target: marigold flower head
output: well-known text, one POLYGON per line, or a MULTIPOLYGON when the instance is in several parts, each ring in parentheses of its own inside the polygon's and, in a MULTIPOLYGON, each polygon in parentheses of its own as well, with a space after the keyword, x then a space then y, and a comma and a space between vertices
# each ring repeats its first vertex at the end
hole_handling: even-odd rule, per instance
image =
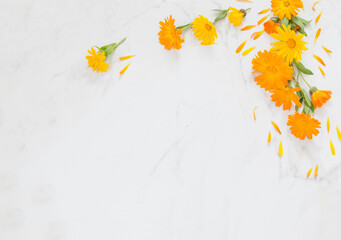
POLYGON ((210 45, 215 43, 215 39, 218 37, 215 26, 205 17, 204 17, 201 15, 200 15, 192 21, 192 28, 194 32, 194 34, 198 39, 201 43, 203 45, 210 45))
POLYGON ((270 35, 279 41, 270 44, 274 45, 276 45, 269 50, 271 51, 278 51, 278 54, 286 58, 286 62, 290 64, 292 63, 295 58, 297 61, 301 60, 302 51, 307 49, 304 45, 308 43, 302 40, 301 39, 303 38, 304 34, 298 34, 296 35, 295 31, 291 30, 289 26, 282 24, 282 29, 281 27, 277 27, 276 29, 278 33, 279 34, 274 33, 270 35))
POLYGON ((289 128, 291 132, 294 136, 303 140, 307 137, 308 139, 312 139, 313 135, 317 136, 320 132, 316 129, 321 127, 321 123, 316 119, 312 118, 310 114, 300 113, 296 112, 295 114, 291 115, 288 116, 288 120, 287 125, 291 128, 289 128))
POLYGON ((270 34, 275 33, 277 33, 276 27, 279 27, 280 25, 280 24, 273 21, 273 20, 269 20, 262 25, 264 25, 264 29, 266 33, 270 34))
POLYGON ((279 55, 275 52, 270 52, 266 50, 263 52, 259 51, 255 58, 252 61, 254 72, 262 73, 255 78, 256 83, 266 90, 272 90, 280 88, 284 88, 288 83, 288 80, 291 80, 293 76, 293 67, 284 62, 285 58, 279 55))
POLYGON ((314 87, 313 87, 310 92, 311 92, 312 102, 315 108, 322 107, 322 105, 328 101, 331 97, 332 92, 330 91, 322 90, 318 90, 314 87))
POLYGON ((230 11, 228 13, 228 19, 230 23, 234 24, 234 26, 238 26, 242 25, 242 21, 245 15, 246 15, 246 11, 241 9, 242 10, 239 10, 235 8, 230 7, 230 11))
POLYGON ((172 18, 171 14, 169 18, 165 18, 165 22, 160 21, 160 32, 158 33, 159 37, 159 43, 165 47, 165 49, 169 50, 172 48, 176 49, 180 49, 181 48, 181 44, 184 42, 184 38, 181 38, 182 30, 180 29, 176 29, 175 23, 175 19, 172 18))
POLYGON ((89 49, 88 52, 90 55, 91 56, 86 56, 86 58, 88 61, 88 66, 91 67, 92 67, 93 71, 102 72, 107 72, 105 71, 109 68, 109 64, 104 60, 106 59, 105 52, 96 51, 94 48, 91 48, 91 52, 89 49))
POLYGON ((303 4, 301 0, 271 0, 271 4, 272 10, 270 11, 274 12, 274 15, 279 17, 281 20, 285 17, 290 20, 291 20, 292 15, 295 16, 299 13, 296 12, 299 11, 299 8, 303 8, 303 4))
POLYGON ((295 92, 299 91, 302 89, 298 87, 293 89, 288 87, 284 87, 286 88, 281 88, 270 91, 272 92, 271 98, 277 107, 281 107, 279 106, 283 105, 283 110, 290 110, 293 102, 299 107, 303 106, 302 105, 299 100, 300 100, 296 93, 295 92))

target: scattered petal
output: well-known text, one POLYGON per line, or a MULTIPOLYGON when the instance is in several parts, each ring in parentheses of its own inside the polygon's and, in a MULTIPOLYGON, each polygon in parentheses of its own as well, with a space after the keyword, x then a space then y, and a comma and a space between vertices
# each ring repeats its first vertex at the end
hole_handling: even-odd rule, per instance
POLYGON ((279 145, 279 156, 282 157, 283 155, 283 151, 282 140, 279 145))
POLYGON ((278 132, 280 135, 281 133, 281 132, 278 126, 275 122, 271 121, 273 126, 278 132))
POLYGON ((341 140, 341 133, 339 128, 338 127, 337 125, 336 128, 336 129, 339 140, 341 140))
POLYGON ((335 149, 333 144, 331 140, 330 141, 330 147, 332 155, 335 155, 335 149))
POLYGON ((318 175, 318 164, 317 164, 314 171, 314 177, 316 178, 318 175))
POLYGON ((271 141, 271 132, 269 131, 267 142, 270 143, 271 141))
POLYGON ((318 23, 318 21, 319 21, 322 14, 322 10, 321 13, 316 17, 315 22, 318 23))
POLYGON ((240 46, 236 49, 236 53, 239 53, 244 47, 247 41, 246 39, 241 45, 240 43, 240 46))
POLYGON ((238 0, 236 1, 245 2, 253 2, 250 0, 238 0))
POLYGON ((257 25, 247 25, 249 26, 244 26, 246 27, 239 29, 242 31, 250 30, 251 29, 255 27, 257 25))
POLYGON ((258 24, 259 25, 263 23, 270 15, 269 14, 267 15, 262 18, 257 22, 258 24))
POLYGON ((254 121, 255 120, 256 122, 256 116, 255 112, 258 107, 259 106, 255 106, 253 110, 254 121))
POLYGON ((130 64, 130 63, 128 64, 120 71, 120 75, 124 74, 129 66, 130 64))
POLYGON ((121 61, 129 59, 137 55, 131 55, 127 56, 123 56, 118 59, 121 60, 121 61))
POLYGON ((312 168, 310 168, 307 173, 307 177, 308 179, 312 171, 312 168))
POLYGON ((253 40, 256 40, 257 39, 263 34, 264 30, 257 32, 256 33, 253 38, 253 40))
POLYGON ((318 67, 322 75, 325 76, 325 72, 323 70, 319 65, 318 67))
POLYGON ((327 66, 326 65, 322 59, 318 56, 314 54, 313 55, 317 61, 323 65, 323 66, 327 66))
POLYGON ((251 51, 255 49, 256 46, 252 47, 246 50, 241 54, 244 56, 245 56, 251 52, 251 51))
POLYGON ((319 28, 316 33, 314 42, 316 42, 319 37, 321 32, 321 28, 319 28))
POLYGON ((320 2, 318 1, 316 1, 313 5, 312 10, 315 11, 315 5, 320 2))
POLYGON ((330 128, 330 121, 328 116, 327 120, 327 124, 326 122, 327 128, 327 130, 329 134, 330 128))
POLYGON ((271 9, 265 9, 261 11, 257 14, 263 14, 269 11, 271 9))
POLYGON ((322 46, 324 50, 328 53, 332 53, 332 51, 323 46, 322 46))

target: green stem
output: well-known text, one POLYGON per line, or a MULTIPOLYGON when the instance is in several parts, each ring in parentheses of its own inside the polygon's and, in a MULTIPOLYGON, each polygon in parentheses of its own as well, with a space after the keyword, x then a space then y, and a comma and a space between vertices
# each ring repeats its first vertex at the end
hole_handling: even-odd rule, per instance
POLYGON ((299 73, 299 74, 304 81, 308 86, 311 90, 311 87, 304 78, 300 70, 299 73))
POLYGON ((227 14, 230 9, 230 6, 228 9, 224 10, 213 10, 216 11, 220 12, 220 13, 215 19, 213 23, 214 24, 219 21, 223 19, 227 16, 227 14))
POLYGON ((126 40, 126 37, 123 39, 118 43, 117 44, 115 47, 116 47, 116 48, 126 40))
POLYGON ((184 30, 191 27, 192 25, 192 23, 190 23, 180 26, 176 27, 176 30, 180 29, 184 30))

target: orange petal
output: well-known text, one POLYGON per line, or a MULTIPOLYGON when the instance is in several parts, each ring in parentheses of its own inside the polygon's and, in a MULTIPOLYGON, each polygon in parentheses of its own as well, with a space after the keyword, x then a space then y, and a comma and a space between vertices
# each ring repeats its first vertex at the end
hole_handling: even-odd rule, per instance
POLYGON ((281 133, 281 132, 278 126, 275 122, 271 121, 273 126, 278 132, 280 135, 281 133))
POLYGON ((337 125, 336 128, 336 129, 339 140, 341 140, 341 133, 337 125))
POLYGON ((129 59, 137 55, 131 55, 127 56, 123 56, 118 59, 121 60, 121 61, 129 59))
POLYGON ((330 128, 330 121, 328 116, 327 120, 327 124, 326 122, 327 128, 327 130, 329 134, 330 128))
POLYGON ((257 22, 258 24, 259 25, 263 23, 270 15, 267 15, 262 18, 257 22))
POLYGON ((269 144, 271 141, 271 132, 269 131, 267 142, 268 141, 269 144))
POLYGON ((282 140, 279 145, 279 156, 282 157, 283 155, 283 151, 282 140))
POLYGON ((319 28, 316 33, 314 42, 316 42, 318 38, 319 37, 321 32, 321 28, 319 28))
POLYGON ((251 51, 255 49, 256 46, 252 47, 246 50, 241 54, 244 56, 245 56, 251 52, 251 51))
POLYGON ((308 179, 312 171, 312 169, 311 167, 307 173, 307 177, 308 179))
POLYGON ((318 23, 318 21, 319 21, 322 14, 322 10, 321 13, 316 17, 315 22, 318 23))
POLYGON ((256 122, 256 116, 255 112, 258 107, 259 106, 255 106, 253 110, 254 121, 255 120, 256 122))
POLYGON ((315 11, 315 5, 320 2, 318 1, 316 1, 313 5, 312 10, 315 11))
POLYGON ((120 71, 120 75, 124 74, 129 66, 130 64, 130 63, 128 64, 120 71))
POLYGON ((249 30, 255 27, 257 25, 249 25, 247 26, 246 26, 243 28, 239 30, 243 31, 249 30))
POLYGON ((333 144, 331 140, 330 141, 330 147, 332 155, 335 155, 335 149, 333 144))
POLYGON ((257 14, 263 14, 269 11, 271 9, 265 9, 261 11, 257 14))
POLYGON ((322 46, 324 50, 328 53, 332 53, 332 51, 323 46, 322 46))
POLYGON ((317 177, 318 175, 318 164, 317 164, 314 171, 314 177, 317 177))
POLYGON ((327 66, 326 65, 322 59, 318 56, 314 54, 313 55, 317 61, 323 65, 323 66, 327 66))
POLYGON ((256 40, 257 39, 263 34, 264 30, 257 32, 256 33, 253 38, 253 40, 256 40))
POLYGON ((244 47, 247 41, 246 39, 241 45, 240 43, 240 46, 236 49, 236 53, 239 53, 244 47))
POLYGON ((325 72, 323 70, 319 65, 318 67, 322 75, 325 76, 325 72))

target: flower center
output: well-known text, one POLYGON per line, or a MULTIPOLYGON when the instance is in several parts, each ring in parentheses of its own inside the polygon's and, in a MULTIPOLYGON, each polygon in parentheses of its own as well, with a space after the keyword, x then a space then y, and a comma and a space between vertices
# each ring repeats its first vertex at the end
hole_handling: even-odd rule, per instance
POLYGON ((284 1, 284 3, 283 3, 285 7, 289 7, 290 6, 290 2, 288 1, 284 1))
POLYGON ((276 74, 278 71, 276 67, 272 65, 273 66, 268 66, 266 70, 273 74, 276 74))
POLYGON ((209 31, 213 28, 208 24, 205 24, 205 28, 209 31))
POLYGON ((293 39, 289 39, 287 43, 289 47, 290 48, 294 48, 296 45, 296 41, 293 39))

